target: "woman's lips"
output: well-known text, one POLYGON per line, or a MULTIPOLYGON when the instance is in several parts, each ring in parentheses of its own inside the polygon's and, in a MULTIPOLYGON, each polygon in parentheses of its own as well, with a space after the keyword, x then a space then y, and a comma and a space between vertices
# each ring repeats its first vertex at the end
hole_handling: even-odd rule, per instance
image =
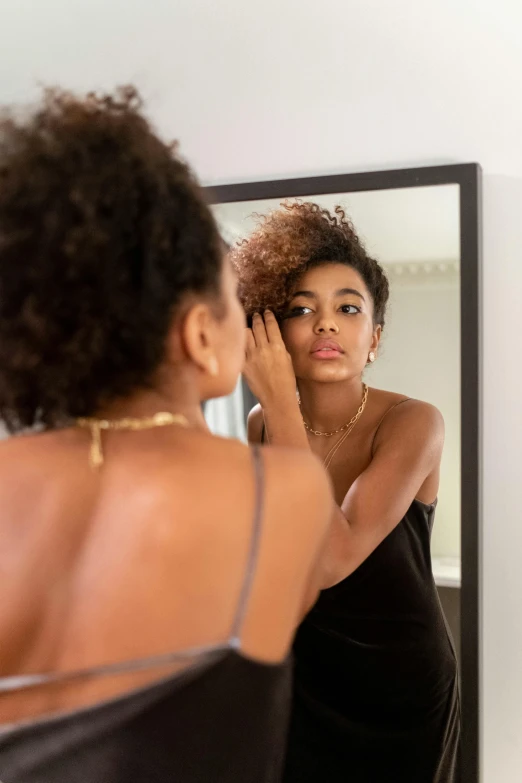
POLYGON ((339 349, 331 348, 321 348, 310 353, 313 358, 322 360, 339 358, 343 354, 339 349))
POLYGON ((311 354, 313 358, 320 359, 332 359, 339 358, 344 352, 340 345, 336 341, 329 339, 323 338, 316 340, 311 349, 311 354))

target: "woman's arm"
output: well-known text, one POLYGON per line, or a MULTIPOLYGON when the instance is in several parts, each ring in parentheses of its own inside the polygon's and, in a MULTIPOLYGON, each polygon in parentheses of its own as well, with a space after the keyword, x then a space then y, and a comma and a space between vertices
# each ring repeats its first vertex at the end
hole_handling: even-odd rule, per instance
POLYGON ((444 438, 444 424, 440 412, 431 405, 415 400, 409 400, 390 412, 384 420, 377 434, 374 453, 371 463, 358 477, 348 491, 335 517, 325 558, 324 582, 326 586, 336 583, 354 571, 397 526, 423 486, 431 491, 430 502, 435 500, 438 488, 439 470, 444 438))
MULTIPOLYGON (((438 487, 438 474, 444 439, 444 424, 440 412, 431 405, 415 400, 409 400, 390 412, 384 420, 377 433, 373 458, 370 464, 350 487, 340 507, 336 505, 328 543, 324 551, 322 587, 328 587, 340 581, 358 568, 401 520, 420 490, 428 481, 432 489, 430 501, 435 499, 438 487)), ((263 410, 259 407, 252 412, 252 430, 261 433, 263 410)), ((285 445, 284 437, 271 438, 271 444, 285 445)), ((283 420, 278 433, 283 433, 283 420)), ((273 418, 279 417, 274 409, 273 418)))

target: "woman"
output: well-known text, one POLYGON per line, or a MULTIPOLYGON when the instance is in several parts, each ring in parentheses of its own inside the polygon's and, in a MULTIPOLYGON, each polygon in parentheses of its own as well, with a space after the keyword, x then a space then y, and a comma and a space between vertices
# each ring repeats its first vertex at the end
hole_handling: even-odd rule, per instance
POLYGON ((32 116, 3 117, 0 128, 0 415, 13 433, 30 432, 0 444, 0 575, 0 779, 4 783, 124 783, 278 781, 289 705, 289 648, 295 627, 317 596, 316 559, 331 513, 329 485, 317 460, 302 452, 261 452, 210 435, 201 413, 201 401, 233 391, 244 360, 244 318, 231 265, 224 260, 218 232, 189 168, 150 129, 133 90, 83 100, 54 91, 32 116))
POLYGON ((247 344, 246 379, 261 404, 250 413, 248 439, 314 451, 323 461, 332 478, 338 508, 324 559, 321 598, 300 627, 295 644, 295 693, 285 783, 450 783, 456 779, 459 736, 459 703, 456 660, 431 573, 429 541, 435 511, 443 437, 441 413, 428 404, 394 393, 367 388, 363 381, 364 367, 376 359, 388 300, 388 283, 382 268, 367 253, 339 207, 333 215, 313 204, 291 204, 265 217, 251 237, 237 248, 233 258, 240 277, 240 297, 253 321, 247 344))

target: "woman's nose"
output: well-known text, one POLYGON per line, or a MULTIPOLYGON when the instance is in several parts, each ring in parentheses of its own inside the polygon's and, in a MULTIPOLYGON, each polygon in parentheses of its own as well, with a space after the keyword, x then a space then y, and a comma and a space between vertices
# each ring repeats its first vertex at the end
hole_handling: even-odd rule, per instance
POLYGON ((319 334, 323 334, 330 333, 337 334, 339 331, 338 325, 333 318, 325 318, 323 317, 317 321, 315 328, 315 332, 319 334))

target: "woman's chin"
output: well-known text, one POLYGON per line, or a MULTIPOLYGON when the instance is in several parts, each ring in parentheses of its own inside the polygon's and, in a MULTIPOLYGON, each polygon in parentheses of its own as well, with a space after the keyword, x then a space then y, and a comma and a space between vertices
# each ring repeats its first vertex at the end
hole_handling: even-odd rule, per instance
POLYGON ((303 368, 303 372, 296 374, 298 378, 311 381, 328 383, 345 381, 353 377, 353 373, 346 367, 333 366, 333 363, 324 362, 313 367, 303 368))

